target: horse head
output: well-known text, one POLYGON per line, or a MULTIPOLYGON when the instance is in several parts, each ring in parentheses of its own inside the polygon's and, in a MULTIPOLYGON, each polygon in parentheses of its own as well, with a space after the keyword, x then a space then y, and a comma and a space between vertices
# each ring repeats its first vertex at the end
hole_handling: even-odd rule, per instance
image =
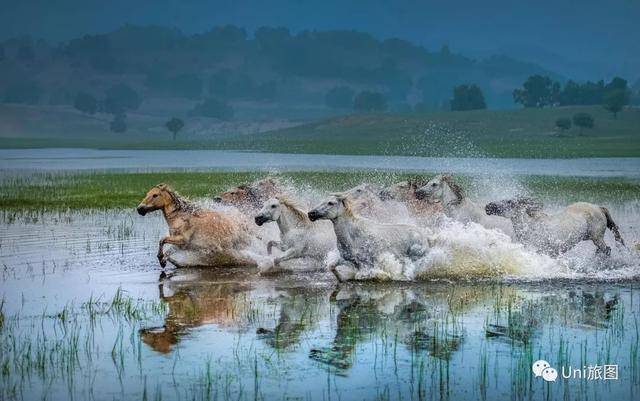
POLYGON ((271 221, 276 221, 280 218, 282 205, 280 204, 279 200, 275 198, 271 198, 266 201, 261 209, 254 219, 256 224, 259 226, 271 221))
POLYGON ((507 218, 513 217, 517 215, 526 215, 530 217, 534 217, 540 213, 543 207, 542 202, 526 197, 518 197, 516 198, 491 202, 485 206, 485 212, 489 215, 495 215, 507 218))
POLYGON ((139 214, 143 216, 150 212, 162 209, 171 204, 175 203, 173 192, 167 184, 158 184, 150 189, 140 203, 136 209, 139 214))
POLYGON ((448 174, 438 174, 418 189, 415 193, 417 198, 421 200, 426 200, 431 203, 458 204, 464 199, 465 195, 462 189, 453 179, 452 175, 448 174))
POLYGON ((322 219, 330 220, 334 220, 341 216, 347 215, 352 216, 353 214, 350 203, 346 194, 344 193, 337 193, 319 204, 308 212, 308 216, 311 221, 314 221, 322 219))

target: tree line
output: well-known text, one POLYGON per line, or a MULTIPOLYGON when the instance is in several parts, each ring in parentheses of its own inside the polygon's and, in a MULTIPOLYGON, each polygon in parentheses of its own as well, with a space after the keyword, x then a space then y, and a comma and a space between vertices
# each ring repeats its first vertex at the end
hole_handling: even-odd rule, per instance
POLYGON ((560 106, 587 105, 601 105, 615 116, 625 107, 630 104, 632 93, 626 80, 616 76, 607 84, 602 80, 595 82, 588 81, 583 83, 579 83, 572 80, 567 81, 564 86, 547 76, 537 75, 532 75, 523 83, 522 87, 513 91, 513 98, 516 104, 520 104, 526 108, 538 108, 560 106))

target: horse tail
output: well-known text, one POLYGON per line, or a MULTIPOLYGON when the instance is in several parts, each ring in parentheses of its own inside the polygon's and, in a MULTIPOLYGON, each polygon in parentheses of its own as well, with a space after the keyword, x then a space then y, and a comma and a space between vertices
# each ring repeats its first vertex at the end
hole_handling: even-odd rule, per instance
POLYGON ((601 211, 602 211, 606 218, 606 224, 607 228, 611 230, 614 236, 615 240, 619 242, 623 245, 625 245, 622 237, 619 231, 619 229, 617 225, 613 220, 608 209, 605 207, 600 207, 601 211))

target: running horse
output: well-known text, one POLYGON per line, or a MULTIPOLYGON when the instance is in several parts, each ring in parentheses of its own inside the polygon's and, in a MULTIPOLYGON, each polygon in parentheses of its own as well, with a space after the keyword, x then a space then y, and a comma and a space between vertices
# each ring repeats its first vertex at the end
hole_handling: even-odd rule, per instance
POLYGON ((246 221, 237 213, 206 210, 181 196, 166 184, 160 184, 151 188, 138 206, 136 211, 143 216, 154 211, 161 210, 169 229, 169 235, 160 240, 157 256, 161 266, 165 267, 168 260, 179 268, 175 261, 169 258, 171 252, 165 252, 163 248, 166 244, 170 244, 181 250, 192 250, 206 255, 207 265, 217 266, 257 266, 257 261, 248 249, 252 242, 253 236, 246 221))

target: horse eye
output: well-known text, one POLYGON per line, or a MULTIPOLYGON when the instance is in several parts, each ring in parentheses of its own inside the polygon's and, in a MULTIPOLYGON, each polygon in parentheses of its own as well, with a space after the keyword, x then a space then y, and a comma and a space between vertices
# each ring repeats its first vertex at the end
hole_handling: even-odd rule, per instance
POLYGON ((331 206, 335 205, 335 202, 331 201, 327 203, 331 206))
POLYGON ((438 185, 436 183, 431 183, 433 184, 430 186, 435 187, 438 185))
POLYGON ((276 205, 271 205, 271 208, 276 208, 276 205))
POLYGON ((158 196, 158 194, 153 194, 152 198, 157 198, 158 196))

